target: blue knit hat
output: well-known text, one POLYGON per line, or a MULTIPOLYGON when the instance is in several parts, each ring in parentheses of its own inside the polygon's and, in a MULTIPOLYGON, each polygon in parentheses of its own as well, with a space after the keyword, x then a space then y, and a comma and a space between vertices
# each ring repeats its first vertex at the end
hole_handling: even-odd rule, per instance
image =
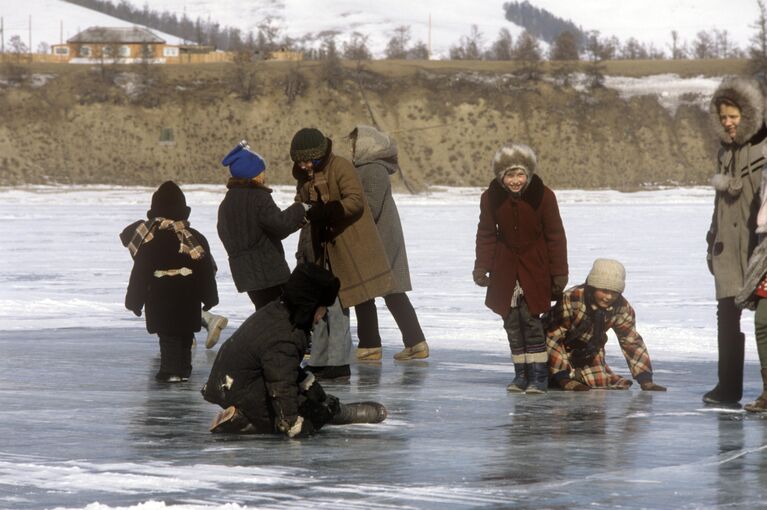
POLYGON ((256 177, 266 169, 266 163, 262 156, 253 151, 246 140, 242 140, 222 161, 222 165, 228 166, 232 177, 238 178, 249 179, 256 177))

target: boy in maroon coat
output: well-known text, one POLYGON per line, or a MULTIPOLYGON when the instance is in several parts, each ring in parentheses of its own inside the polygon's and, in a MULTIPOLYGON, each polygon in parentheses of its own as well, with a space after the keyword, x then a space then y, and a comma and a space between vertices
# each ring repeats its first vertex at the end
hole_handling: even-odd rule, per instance
POLYGON ((515 369, 515 378, 506 390, 513 392, 541 393, 546 391, 548 380, 546 342, 540 315, 550 310, 552 300, 560 299, 568 279, 568 271, 566 238, 555 195, 535 173, 537 162, 535 154, 528 146, 521 144, 511 144, 500 147, 492 161, 495 177, 481 197, 479 221, 476 238, 476 256, 473 277, 476 284, 487 288, 485 304, 503 318, 515 369))

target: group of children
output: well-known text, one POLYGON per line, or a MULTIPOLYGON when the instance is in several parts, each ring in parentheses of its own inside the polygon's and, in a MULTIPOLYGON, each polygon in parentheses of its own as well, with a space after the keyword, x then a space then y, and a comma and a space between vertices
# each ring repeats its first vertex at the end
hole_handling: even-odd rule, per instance
POLYGON ((494 178, 480 199, 480 215, 476 238, 476 255, 473 277, 476 284, 487 289, 485 304, 502 318, 510 346, 516 376, 506 389, 510 392, 544 393, 551 383, 564 390, 586 391, 592 388, 628 389, 632 382, 614 373, 605 361, 604 348, 609 328, 615 332, 633 377, 646 391, 665 391, 664 387, 654 383, 652 368, 645 344, 635 329, 635 312, 623 295, 625 284, 625 267, 614 259, 596 259, 585 283, 565 290, 568 279, 567 246, 565 232, 555 196, 536 173, 537 159, 531 148, 522 144, 510 144, 500 148, 493 159, 494 178))

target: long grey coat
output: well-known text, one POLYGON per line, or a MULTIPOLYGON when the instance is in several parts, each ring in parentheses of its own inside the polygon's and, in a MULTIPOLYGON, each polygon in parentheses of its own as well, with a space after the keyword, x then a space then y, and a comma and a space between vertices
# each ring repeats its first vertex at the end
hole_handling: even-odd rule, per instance
POLYGON ((370 126, 360 125, 356 127, 357 135, 353 162, 356 167, 363 186, 366 198, 385 249, 394 277, 394 286, 393 293, 400 293, 412 290, 404 236, 398 211, 392 195, 390 176, 399 170, 396 144, 385 134, 370 126))
POLYGON ((712 180, 716 190, 715 207, 710 228, 707 237, 710 257, 714 274, 717 300, 736 296, 742 288, 749 258, 756 245, 756 216, 760 205, 759 192, 762 170, 767 162, 765 158, 764 101, 759 85, 755 80, 743 78, 730 78, 724 80, 713 96, 710 110, 712 120, 718 127, 718 132, 724 134, 718 119, 717 98, 726 97, 735 101, 741 109, 741 120, 735 141, 724 136, 717 158, 716 174, 712 180))

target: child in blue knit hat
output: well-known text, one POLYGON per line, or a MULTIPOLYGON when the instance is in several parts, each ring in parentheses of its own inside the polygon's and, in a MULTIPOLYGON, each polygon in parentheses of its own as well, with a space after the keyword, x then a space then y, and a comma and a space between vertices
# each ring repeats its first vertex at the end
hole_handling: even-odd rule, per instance
POLYGON ((283 211, 276 204, 271 196, 272 190, 266 186, 266 163, 263 157, 251 149, 244 139, 223 159, 222 164, 228 167, 231 175, 227 183, 228 191, 218 210, 218 234, 227 252, 232 276, 238 291, 247 293, 257 310, 281 296, 283 286, 290 274, 281 241, 303 226, 308 205, 295 203, 283 211))

